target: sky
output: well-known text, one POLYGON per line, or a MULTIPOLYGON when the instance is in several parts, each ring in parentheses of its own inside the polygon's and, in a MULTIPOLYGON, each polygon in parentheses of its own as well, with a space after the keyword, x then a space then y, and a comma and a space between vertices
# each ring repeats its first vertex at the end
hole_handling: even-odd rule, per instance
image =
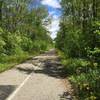
POLYGON ((47 29, 50 31, 51 35, 51 36, 54 40, 55 36, 56 38, 57 32, 59 29, 59 25, 61 13, 61 12, 60 8, 61 10, 60 0, 41 0, 41 4, 46 6, 48 10, 49 14, 49 16, 52 16, 51 24, 48 26, 47 25, 47 29))

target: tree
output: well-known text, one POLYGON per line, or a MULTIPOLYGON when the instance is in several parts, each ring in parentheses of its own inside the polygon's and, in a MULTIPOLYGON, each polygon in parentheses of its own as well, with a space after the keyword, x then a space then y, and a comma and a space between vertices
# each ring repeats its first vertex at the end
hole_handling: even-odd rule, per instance
POLYGON ((30 3, 36 3, 32 1, 34 0, 5 0, 2 7, 2 25, 0 26, 3 30, 4 31, 2 35, 0 36, 3 38, 6 43, 5 47, 4 45, 5 53, 8 54, 14 54, 18 48, 23 50, 21 51, 30 52, 34 49, 38 49, 40 51, 42 49, 42 45, 44 45, 46 50, 47 48, 47 44, 51 44, 52 39, 51 41, 50 35, 48 35, 47 31, 44 25, 43 26, 43 21, 48 15, 47 9, 43 6, 42 5, 38 5, 38 7, 35 7, 35 6, 30 9, 30 7, 29 9, 30 3), (37 44, 36 42, 37 40, 37 44))

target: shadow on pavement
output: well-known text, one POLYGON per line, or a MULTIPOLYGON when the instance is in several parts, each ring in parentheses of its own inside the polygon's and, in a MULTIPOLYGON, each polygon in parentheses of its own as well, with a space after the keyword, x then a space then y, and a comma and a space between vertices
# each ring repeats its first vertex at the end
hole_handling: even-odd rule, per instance
POLYGON ((53 63, 50 59, 50 61, 48 60, 44 62, 44 65, 42 69, 38 70, 34 70, 35 73, 39 73, 48 75, 49 76, 57 78, 62 78, 60 79, 66 78, 66 76, 63 66, 55 61, 53 63))
POLYGON ((44 60, 46 61, 42 62, 43 64, 42 69, 40 65, 40 69, 35 69, 34 71, 34 68, 30 68, 26 67, 28 68, 23 68, 19 67, 16 69, 27 74, 29 74, 33 72, 36 73, 45 74, 49 76, 62 79, 66 78, 66 73, 63 67, 59 62, 60 61, 54 60, 56 61, 52 60, 54 61, 50 60, 44 60))
POLYGON ((20 71, 26 73, 24 74, 29 74, 33 72, 33 69, 29 68, 25 68, 17 67, 16 69, 20 71))
MULTIPOLYGON (((43 64, 39 66, 41 68, 38 69, 30 68, 29 69, 26 64, 26 66, 27 68, 23 68, 19 67, 16 69, 27 74, 29 74, 33 72, 36 73, 45 74, 49 76, 62 79, 66 78, 67 74, 66 76, 66 71, 65 71, 63 66, 62 66, 60 62, 60 59, 61 58, 57 57, 53 59, 47 59, 43 60, 41 57, 41 59, 37 58, 33 59, 34 61, 37 60, 41 63, 43 64)), ((46 56, 49 58, 50 56, 54 56, 58 54, 56 52, 53 48, 52 50, 47 52, 43 54, 40 55, 43 56, 43 59, 45 55, 46 56)), ((30 63, 32 63, 31 61, 30 63)))
POLYGON ((17 86, 11 85, 0 85, 0 100, 4 100, 15 90, 17 86))

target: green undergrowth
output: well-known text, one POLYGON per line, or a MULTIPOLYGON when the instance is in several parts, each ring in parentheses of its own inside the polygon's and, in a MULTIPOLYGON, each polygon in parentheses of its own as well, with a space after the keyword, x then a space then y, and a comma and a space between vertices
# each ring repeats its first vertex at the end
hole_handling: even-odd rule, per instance
MULTIPOLYGON (((0 59, 0 72, 2 72, 9 69, 13 67, 17 64, 21 63, 26 60, 32 57, 32 55, 31 54, 25 53, 18 55, 13 55, 7 56, 7 55, 5 56, 1 56, 0 59)), ((35 54, 34 54, 33 55, 37 55, 35 54)))
POLYGON ((23 35, 21 32, 17 31, 13 33, 8 31, 7 30, 0 27, 0 72, 2 72, 13 67, 13 66, 22 62, 26 60, 31 57, 41 53, 43 53, 51 48, 52 48, 53 43, 52 42, 51 38, 47 35, 46 34, 47 33, 43 33, 46 35, 44 36, 47 36, 46 39, 42 39, 45 37, 43 36, 38 35, 37 38, 32 38, 31 36, 25 35, 27 33, 23 33, 23 35))
POLYGON ((93 66, 91 62, 92 61, 86 60, 88 59, 76 58, 71 58, 65 57, 64 53, 60 52, 59 53, 59 54, 62 60, 61 61, 64 66, 64 67, 66 71, 66 77, 68 77, 68 78, 72 84, 72 86, 74 89, 74 94, 76 99, 74 100, 100 100, 100 65, 97 64, 99 63, 93 63, 93 66))
POLYGON ((26 60, 31 59, 33 57, 45 52, 46 51, 43 50, 39 51, 37 53, 37 51, 30 53, 26 53, 26 52, 21 54, 9 55, 10 56, 6 55, 1 55, 0 58, 0 73, 10 69, 14 67, 16 65, 25 61, 26 60))

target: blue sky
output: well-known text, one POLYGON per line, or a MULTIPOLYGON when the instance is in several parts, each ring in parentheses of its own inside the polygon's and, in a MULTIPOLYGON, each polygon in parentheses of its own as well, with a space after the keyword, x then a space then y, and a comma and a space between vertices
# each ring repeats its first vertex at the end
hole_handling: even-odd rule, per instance
POLYGON ((59 29, 59 25, 61 12, 60 9, 61 9, 60 0, 41 0, 41 4, 46 6, 48 10, 50 16, 52 16, 52 20, 51 25, 50 24, 47 28, 50 32, 51 33, 51 37, 54 39, 56 36, 57 32, 59 29))

